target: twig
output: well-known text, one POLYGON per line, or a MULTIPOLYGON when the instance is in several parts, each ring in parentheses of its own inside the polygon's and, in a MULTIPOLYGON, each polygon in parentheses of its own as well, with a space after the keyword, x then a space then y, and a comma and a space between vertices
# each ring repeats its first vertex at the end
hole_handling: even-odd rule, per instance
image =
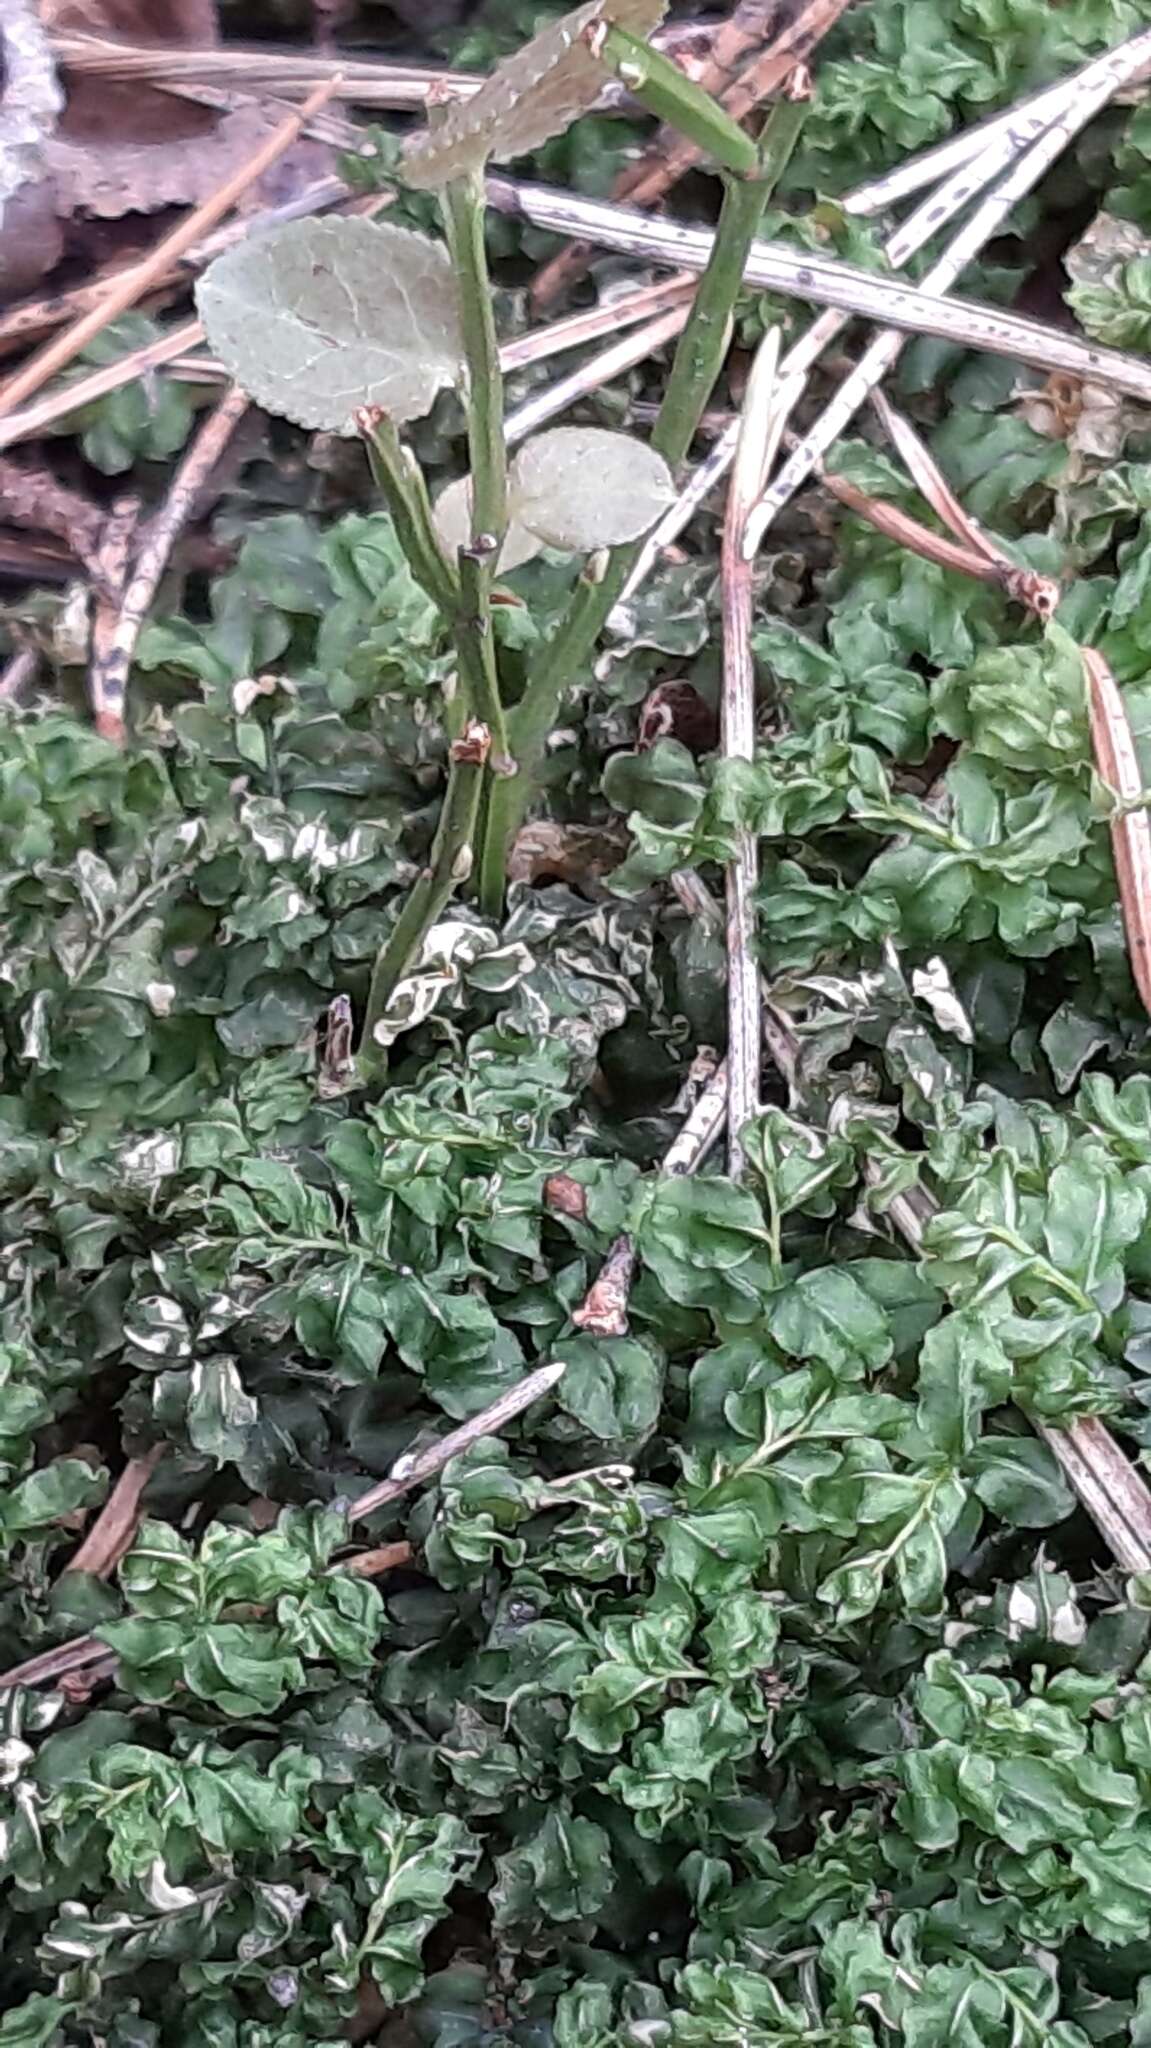
POLYGON ((96 307, 92 308, 23 365, 0 391, 0 414, 9 414, 80 353, 104 328, 138 301, 153 280, 163 276, 171 264, 229 212, 246 190, 289 148, 310 115, 331 97, 334 84, 329 81, 311 95, 302 109, 281 124, 251 158, 207 200, 187 215, 153 250, 147 259, 114 282, 96 307))
POLYGON ((40 663, 40 652, 31 641, 18 645, 0 670, 0 703, 12 703, 17 701, 32 684, 38 672, 40 663))
POLYGON ((100 1662, 109 1655, 108 1646, 92 1636, 78 1638, 32 1657, 0 1674, 0 1692, 20 1686, 28 1687, 59 1679, 100 1662))
POLYGON ((645 359, 681 331, 690 314, 690 304, 684 299, 577 367, 566 376, 538 390, 507 416, 505 428, 509 444, 522 440, 538 427, 645 359))
POLYGON ((1145 1009, 1151 1014, 1151 825, 1145 805, 1137 800, 1144 794, 1139 763, 1124 703, 1108 663, 1095 647, 1081 649, 1087 685, 1090 726, 1097 773, 1123 806, 1136 802, 1136 808, 1118 808, 1110 827, 1125 936, 1133 979, 1145 1009))
POLYGON ((497 1433, 555 1386, 566 1371, 566 1364, 558 1361, 537 1368, 499 1396, 490 1405, 422 1451, 402 1455, 387 1478, 379 1482, 353 1502, 349 1511, 352 1520, 364 1520, 436 1475, 451 1460, 484 1436, 497 1433))
MULTIPOLYGON (((737 10, 738 25, 717 37, 713 58, 697 81, 704 91, 720 96, 731 119, 742 122, 757 106, 775 94, 795 67, 809 58, 816 45, 843 12, 848 0, 805 0, 794 19, 733 85, 730 75, 743 54, 759 40, 758 10, 737 10), (748 15, 757 25, 748 26, 748 15)), ((612 191, 612 201, 628 200, 635 207, 653 207, 701 158, 702 151, 680 135, 663 130, 651 151, 620 175, 612 191)), ((560 253, 538 275, 531 291, 532 304, 538 313, 578 279, 587 268, 595 235, 590 233, 584 242, 560 253)))
POLYGON ((689 300, 695 288, 695 276, 687 272, 613 297, 593 308, 585 309, 535 328, 500 346, 500 365, 506 374, 647 320, 689 300))
POLYGON ((53 535, 63 540, 80 563, 91 564, 96 556, 104 517, 103 510, 78 491, 66 487, 46 468, 27 469, 14 462, 0 458, 0 513, 10 524, 53 535))
POLYGON ((107 648, 98 656, 94 647, 89 692, 102 730, 124 729, 127 684, 139 634, 174 545, 229 440, 250 404, 240 387, 232 385, 202 425, 177 470, 162 509, 150 525, 120 600, 118 617, 107 648))
MULTIPOLYGON (((721 602, 723 637, 720 754, 725 761, 753 761, 755 744, 755 669, 751 643, 753 604, 753 567, 744 547, 747 520, 759 494, 773 454, 773 406, 780 349, 780 329, 772 327, 759 346, 748 383, 734 459, 721 547, 721 602)), ((746 824, 737 831, 735 851, 726 871, 726 912, 728 1052, 728 1172, 735 1181, 743 1177, 743 1130, 759 1108, 761 1063, 760 979, 755 959, 754 900, 758 877, 758 841, 746 824)))
POLYGON ((166 1446, 159 1444, 141 1456, 129 1460, 103 1506, 100 1513, 67 1566, 66 1573, 81 1572, 106 1579, 133 1542, 139 1520, 142 1495, 156 1466, 165 1454, 166 1446))
MULTIPOLYGON (((953 314, 952 338, 959 339, 960 302, 943 298, 967 265, 1002 226, 1014 208, 1048 170, 1077 131, 1151 58, 1151 29, 1086 68, 1074 101, 1061 113, 988 194, 925 276, 922 288, 953 314)), ((877 335, 815 423, 765 491, 749 527, 749 544, 757 546, 780 509, 803 483, 897 359, 903 346, 903 333, 890 331, 877 335)), ((940 194, 920 212, 925 220, 943 200, 940 194)), ((889 327, 901 328, 904 322, 892 320, 889 327)), ((1084 367, 1075 374, 1091 375, 1084 367)), ((1003 352, 1014 352, 1005 342, 1003 352)))
MULTIPOLYGON (((1151 366, 1120 351, 1097 347, 1059 330, 972 300, 946 297, 925 285, 915 286, 829 258, 763 241, 754 242, 744 273, 745 284, 860 316, 913 333, 929 334, 982 351, 1009 356, 1047 370, 1058 369, 1085 379, 1112 384, 1119 391, 1151 403, 1151 366)), ((486 180, 489 203, 499 211, 563 233, 584 236, 598 244, 674 268, 699 272, 705 267, 713 238, 708 231, 661 219, 651 219, 605 202, 573 198, 567 194, 493 175, 486 180)))
POLYGON ((1002 555, 979 552, 924 525, 896 504, 870 496, 840 474, 820 471, 821 481, 840 503, 876 529, 924 559, 999 588, 1041 620, 1052 617, 1059 604, 1061 591, 1057 581, 1026 569, 1002 555))
POLYGON ((89 693, 97 732, 118 744, 125 739, 122 701, 104 699, 104 671, 112 656, 123 594, 127 584, 139 514, 139 501, 126 495, 114 501, 103 531, 96 566, 95 593, 90 636, 89 693))
MULTIPOLYGON (((986 152, 1007 144, 1008 160, 1020 154, 1073 99, 1091 64, 1085 64, 1079 71, 943 142, 910 158, 839 201, 846 212, 863 219, 888 210, 897 201, 936 182, 986 152)), ((1129 83, 1135 83, 1145 75, 1140 71, 1129 83)))
MULTIPOLYGON (((420 1453, 403 1455, 394 1465, 390 1474, 353 1501, 348 1510, 350 1521, 363 1521, 434 1476, 453 1458, 481 1437, 498 1432, 557 1384, 567 1365, 557 1361, 537 1368, 495 1399, 490 1405, 420 1453)), ((77 1672, 108 1657, 108 1646, 91 1635, 43 1653, 0 1674, 0 1693, 19 1685, 30 1686, 77 1672)), ((412 1552, 407 1544, 399 1543, 380 1547, 339 1562, 334 1569, 374 1574, 407 1561, 412 1552)))
POLYGON ((191 321, 103 366, 70 383, 52 389, 45 397, 0 419, 0 449, 37 436, 85 406, 194 348, 204 338, 200 321, 191 321))
POLYGON ((338 1561, 337 1569, 359 1577, 375 1577, 408 1563, 413 1555, 413 1546, 404 1540, 391 1543, 358 1552, 338 1561))
MULTIPOLYGON (((690 1080, 698 1091, 682 1127, 665 1156, 662 1167, 664 1175, 682 1176, 694 1173, 718 1138, 727 1116, 728 1077, 725 1063, 715 1065, 714 1054, 701 1054, 693 1064, 690 1080)), ((636 1247, 630 1236, 621 1235, 611 1245, 598 1275, 571 1319, 576 1328, 596 1336, 621 1337, 629 1332, 628 1307, 637 1259, 636 1247)))
POLYGON ((483 79, 466 73, 314 53, 299 56, 277 49, 238 49, 229 45, 195 48, 136 45, 80 34, 61 34, 48 38, 59 62, 74 73, 126 82, 143 81, 166 90, 200 82, 210 85, 224 84, 247 95, 293 98, 324 88, 324 99, 335 98, 366 106, 422 110, 432 89, 457 97, 471 97, 483 79))

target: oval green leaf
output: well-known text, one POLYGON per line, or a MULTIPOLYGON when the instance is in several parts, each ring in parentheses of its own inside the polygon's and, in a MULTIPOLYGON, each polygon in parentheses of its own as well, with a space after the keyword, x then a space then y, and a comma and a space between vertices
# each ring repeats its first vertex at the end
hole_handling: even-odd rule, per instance
MULTIPOLYGON (((438 496, 434 509, 434 523, 441 542, 450 557, 455 558, 459 549, 468 546, 473 537, 471 514, 471 478, 463 477, 449 484, 438 496)), ((505 575, 539 555, 543 541, 513 518, 506 531, 497 566, 499 572, 505 575)))
POLYGON ((210 267, 198 287, 197 300, 210 345, 237 382, 262 406, 304 427, 353 434, 353 415, 361 406, 380 405, 397 422, 427 413, 440 389, 460 380, 462 356, 456 288, 447 251, 429 238, 389 224, 349 218, 296 222, 228 250, 210 267))
POLYGON ((598 428, 566 427, 549 430, 525 444, 514 462, 510 479, 510 500, 515 519, 546 544, 558 549, 584 553, 634 540, 647 533, 673 501, 676 494, 668 465, 653 448, 627 435, 598 428))

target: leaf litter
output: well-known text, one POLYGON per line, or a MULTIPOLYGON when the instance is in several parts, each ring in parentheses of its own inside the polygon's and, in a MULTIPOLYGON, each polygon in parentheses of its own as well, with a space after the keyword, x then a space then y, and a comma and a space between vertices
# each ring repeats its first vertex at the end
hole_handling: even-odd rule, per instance
MULTIPOLYGON (((817 473, 780 504, 768 548, 716 555, 716 505, 679 470, 673 559, 664 472, 619 431, 663 374, 640 366, 515 458, 548 552, 501 568, 491 631, 513 705, 576 577, 594 590, 600 545, 656 527, 612 650, 563 698, 501 919, 456 880, 388 1020, 388 1066, 366 1085, 351 1050, 375 961, 435 844, 446 762, 461 745, 452 639, 365 479, 299 438, 257 441, 185 480, 218 509, 208 537, 167 479, 156 507, 154 420, 89 414, 64 490, 34 461, 17 479, 24 513, 91 542, 101 454, 131 481, 103 535, 105 621, 132 655, 123 739, 101 735, 45 635, 46 592, 5 603, 4 632, 37 635, 44 688, 0 722, 4 1346, 0 1347, 3 2042, 45 2048, 296 2048, 350 2038, 582 2048, 696 2044, 1133 2048, 1151 2026, 1148 1800, 1151 1100, 1147 1068, 1148 496, 1138 403, 1115 402, 1105 437, 1074 437, 1082 395, 960 344, 946 345, 915 341, 883 364, 889 401, 828 452, 839 503, 817 473), (715 1154, 727 1106, 721 876, 755 849, 739 965, 761 978, 764 1040, 736 1183, 715 1154), (715 749, 708 717, 656 720, 652 705, 718 706, 721 608, 750 618, 751 745, 715 749), (624 528, 593 520, 608 442, 630 449, 624 528), (217 551, 210 576, 158 575, 182 531, 217 551), (1020 611, 1014 572, 1059 601, 1020 611)), ((907 154, 1006 110, 1146 26, 1141 8, 938 5, 926 50, 901 0, 848 12, 817 60, 818 95, 770 233, 798 239, 815 195, 899 177, 907 154)), ((1001 240, 971 289, 1017 298, 1053 218, 1089 342, 1138 348, 1144 282, 1136 233, 1149 145, 1141 103, 1121 107, 1001 240)), ((467 493, 462 430, 437 343, 410 437, 436 484, 467 493)), ((718 453, 734 450, 747 361, 767 326, 807 315, 747 293, 738 306, 718 453)), ((605 188, 619 167, 593 119, 551 146, 548 175, 605 188)), ((540 246, 513 221, 502 258, 517 283, 540 246)), ((801 406, 799 433, 835 394, 833 364, 801 406)))

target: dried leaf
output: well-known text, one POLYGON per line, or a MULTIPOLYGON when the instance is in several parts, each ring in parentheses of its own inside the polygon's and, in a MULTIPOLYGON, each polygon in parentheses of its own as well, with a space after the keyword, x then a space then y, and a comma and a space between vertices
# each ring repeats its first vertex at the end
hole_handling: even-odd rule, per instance
MULTIPOLYGON (((434 521, 440 539, 449 555, 454 558, 460 548, 469 545, 473 538, 471 518, 471 478, 466 476, 451 483, 438 497, 434 509, 434 521)), ((506 532, 497 565, 500 572, 507 574, 540 554, 543 542, 533 533, 512 519, 506 532)))
POLYGON ((353 218, 300 221, 229 249, 210 268, 198 287, 197 301, 213 351, 256 402, 302 426, 352 435, 356 409, 375 404, 401 422, 427 413, 439 389, 458 380, 462 354, 455 287, 449 259, 442 245, 400 227, 353 218))
POLYGON ((522 49, 499 66, 470 100, 454 102, 437 125, 412 139, 403 153, 403 175, 413 187, 434 188, 467 173, 480 170, 490 157, 504 163, 527 153, 560 132, 597 101, 607 73, 584 39, 585 30, 601 20, 616 22, 643 38, 659 23, 667 7, 664 0, 588 0, 585 4, 549 24, 522 49))
POLYGON ((512 468, 510 496, 516 519, 545 543, 558 549, 585 552, 634 540, 648 532, 675 497, 670 469, 657 451, 625 434, 597 428, 565 427, 541 434, 523 446, 512 468))
MULTIPOLYGON (((128 88, 120 88, 121 100, 103 86, 108 122, 94 133, 89 122, 78 136, 68 131, 68 124, 45 146, 44 157, 60 214, 116 219, 130 213, 152 213, 171 206, 198 205, 247 162, 279 124, 283 110, 251 104, 218 114, 172 101, 163 134, 150 133, 148 122, 136 123, 122 111, 128 88)), ((319 144, 304 142, 294 145, 296 165, 310 177, 322 174, 328 153, 319 144)), ((274 203, 277 188, 258 180, 254 192, 265 203, 274 203)), ((137 91, 134 96, 139 107, 143 96, 137 91)))

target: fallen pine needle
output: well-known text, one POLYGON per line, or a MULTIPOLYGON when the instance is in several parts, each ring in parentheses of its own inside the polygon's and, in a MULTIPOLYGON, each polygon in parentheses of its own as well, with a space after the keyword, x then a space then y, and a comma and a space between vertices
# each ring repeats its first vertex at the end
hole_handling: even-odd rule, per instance
POLYGON ((1123 805, 1134 804, 1134 808, 1117 810, 1110 825, 1123 924, 1133 979, 1145 1009, 1151 1014, 1151 826, 1146 807, 1137 802, 1143 790, 1138 759, 1124 703, 1108 664, 1096 648, 1081 649, 1087 684, 1089 717, 1096 767, 1101 780, 1123 805))

